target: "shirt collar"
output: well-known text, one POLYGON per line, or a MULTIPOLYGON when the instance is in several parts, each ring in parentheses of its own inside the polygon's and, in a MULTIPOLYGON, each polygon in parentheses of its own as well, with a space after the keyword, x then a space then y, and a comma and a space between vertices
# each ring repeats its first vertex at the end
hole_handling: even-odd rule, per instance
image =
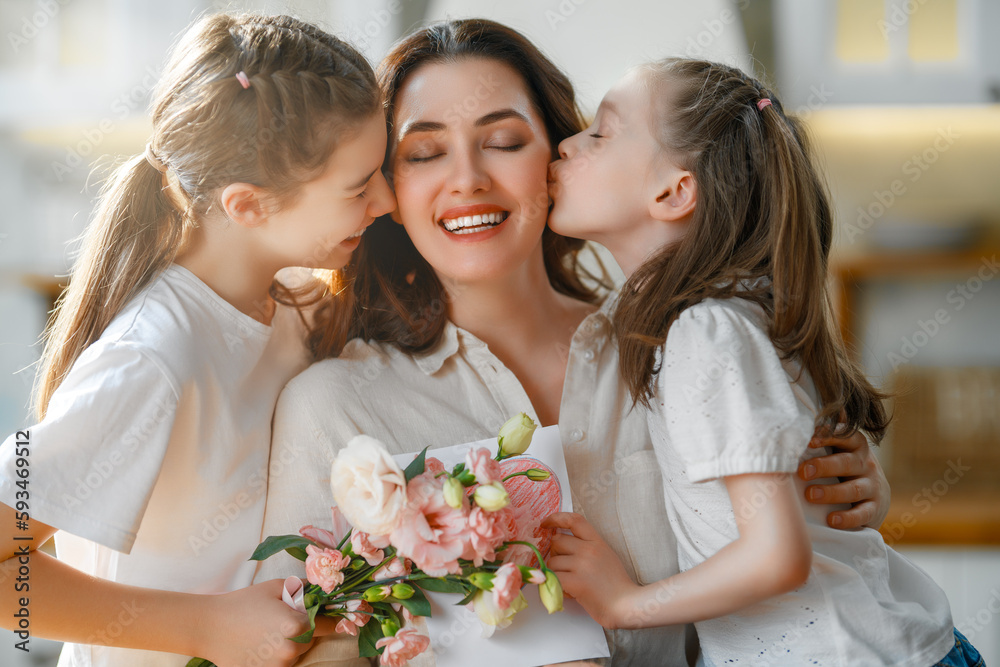
MULTIPOLYGON (((414 358, 416 365, 427 375, 432 375, 438 372, 448 359, 459 352, 461 347, 459 333, 468 336, 472 335, 460 329, 450 321, 446 321, 445 328, 441 340, 435 348, 423 355, 414 358)), ((619 298, 619 292, 616 290, 609 293, 604 299, 599 309, 585 320, 596 317, 600 317, 610 322, 619 298)))
POLYGON ((445 328, 441 340, 435 348, 423 355, 415 358, 416 365, 427 375, 432 375, 439 371, 445 362, 459 351, 458 329, 451 321, 446 321, 445 328))

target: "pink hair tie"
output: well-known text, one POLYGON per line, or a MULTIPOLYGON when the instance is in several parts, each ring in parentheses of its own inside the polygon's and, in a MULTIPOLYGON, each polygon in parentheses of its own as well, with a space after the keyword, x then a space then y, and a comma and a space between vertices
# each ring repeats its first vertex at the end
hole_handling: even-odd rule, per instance
POLYGON ((251 85, 249 79, 244 71, 240 71, 234 75, 244 89, 248 89, 251 85))
POLYGON ((763 98, 757 102, 757 107, 760 112, 766 107, 772 105, 772 101, 768 98, 763 98))

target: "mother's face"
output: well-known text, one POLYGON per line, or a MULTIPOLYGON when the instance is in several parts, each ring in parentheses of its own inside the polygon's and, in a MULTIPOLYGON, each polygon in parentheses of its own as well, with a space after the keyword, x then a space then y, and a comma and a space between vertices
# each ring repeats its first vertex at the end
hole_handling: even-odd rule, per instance
POLYGON ((410 73, 396 96, 391 163, 398 206, 397 215, 417 249, 440 276, 464 282, 501 277, 540 252, 540 242, 548 211, 547 168, 552 152, 542 119, 534 108, 522 77, 510 67, 492 59, 465 58, 456 62, 428 63, 410 73))

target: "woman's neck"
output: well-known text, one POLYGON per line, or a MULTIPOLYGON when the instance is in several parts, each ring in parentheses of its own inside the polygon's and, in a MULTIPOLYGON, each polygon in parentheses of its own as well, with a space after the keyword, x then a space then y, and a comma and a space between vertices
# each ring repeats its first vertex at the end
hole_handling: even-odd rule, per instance
POLYGON ((274 311, 274 303, 268 294, 276 272, 267 267, 245 245, 232 238, 223 228, 197 227, 185 247, 177 256, 175 263, 190 271, 222 298, 246 315, 265 324, 270 324, 274 311))
POLYGON ((594 306, 557 292, 550 283, 539 252, 538 262, 530 262, 503 279, 479 283, 456 284, 443 279, 452 296, 449 317, 455 325, 470 332, 485 343, 490 349, 518 378, 532 402, 539 420, 545 425, 557 423, 566 368, 566 351, 578 326, 587 315, 595 310, 594 306))

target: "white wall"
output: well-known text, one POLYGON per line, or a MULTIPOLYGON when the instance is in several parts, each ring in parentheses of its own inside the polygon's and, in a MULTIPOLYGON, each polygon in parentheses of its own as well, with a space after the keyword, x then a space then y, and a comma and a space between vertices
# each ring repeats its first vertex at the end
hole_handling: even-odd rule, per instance
POLYGON ((567 73, 576 88, 583 111, 592 115, 604 93, 631 66, 668 56, 689 56, 723 61, 745 68, 748 62, 748 52, 737 3, 726 0, 709 0, 674 2, 659 0, 635 0, 628 2, 605 0, 432 0, 428 12, 430 19, 484 17, 510 25, 527 36, 567 73))

